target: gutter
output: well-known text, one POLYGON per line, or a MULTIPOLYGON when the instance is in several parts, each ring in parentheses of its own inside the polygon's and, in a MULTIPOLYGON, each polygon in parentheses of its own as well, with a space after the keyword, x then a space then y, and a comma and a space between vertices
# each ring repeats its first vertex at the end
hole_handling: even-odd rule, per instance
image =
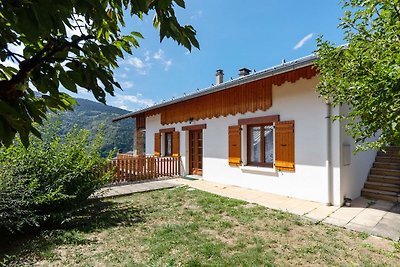
POLYGON ((328 102, 326 102, 326 151, 326 164, 327 186, 327 205, 330 206, 333 204, 333 183, 332 164, 332 155, 331 157, 332 149, 332 144, 331 123, 332 125, 331 118, 331 113, 332 111, 331 104, 328 100, 328 102))
POLYGON ((256 73, 241 77, 235 79, 218 85, 209 87, 187 96, 181 97, 173 100, 158 104, 133 112, 117 117, 112 120, 114 122, 141 114, 152 110, 170 105, 188 100, 213 93, 225 90, 235 86, 258 80, 276 75, 308 66, 313 64, 313 63, 317 58, 317 56, 313 54, 302 58, 297 59, 293 61, 279 65, 260 71, 256 73))

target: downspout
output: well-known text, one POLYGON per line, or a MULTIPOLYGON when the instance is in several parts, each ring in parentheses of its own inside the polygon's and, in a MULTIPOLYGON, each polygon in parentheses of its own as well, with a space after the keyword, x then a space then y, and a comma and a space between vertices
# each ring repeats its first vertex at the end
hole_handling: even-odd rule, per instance
POLYGON ((332 124, 331 119, 331 104, 328 100, 326 103, 326 164, 327 186, 327 206, 331 206, 333 202, 333 194, 332 189, 333 191, 332 167, 331 150, 332 146, 332 142, 331 125, 332 124))

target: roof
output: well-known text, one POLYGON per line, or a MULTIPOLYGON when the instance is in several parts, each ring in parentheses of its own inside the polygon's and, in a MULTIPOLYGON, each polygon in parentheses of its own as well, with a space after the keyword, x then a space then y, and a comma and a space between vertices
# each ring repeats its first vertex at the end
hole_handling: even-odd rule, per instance
POLYGON ((317 58, 318 57, 314 54, 304 57, 285 63, 257 72, 244 76, 216 85, 200 90, 192 94, 177 98, 164 102, 139 110, 117 117, 112 120, 114 122, 124 119, 132 117, 156 109, 202 96, 220 91, 225 90, 238 85, 261 79, 269 77, 297 69, 312 65, 317 58))

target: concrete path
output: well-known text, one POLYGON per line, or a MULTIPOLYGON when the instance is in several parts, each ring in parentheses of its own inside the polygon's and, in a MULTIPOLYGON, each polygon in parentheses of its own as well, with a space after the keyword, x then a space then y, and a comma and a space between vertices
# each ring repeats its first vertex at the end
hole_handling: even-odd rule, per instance
POLYGON ((161 180, 157 181, 153 181, 137 183, 122 185, 114 185, 102 188, 92 196, 95 198, 104 198, 118 196, 127 195, 135 193, 144 192, 162 189, 172 188, 181 185, 175 181, 165 180, 161 180))
POLYGON ((327 206, 324 204, 277 195, 250 189, 234 186, 215 183, 202 180, 189 180, 181 178, 174 179, 108 187, 103 189, 96 193, 96 197, 110 197, 173 187, 185 185, 204 191, 226 197, 243 200, 251 203, 255 203, 272 209, 284 211, 303 216, 317 222, 321 222, 338 226, 353 230, 391 239, 397 241, 400 239, 400 205, 389 202, 379 200, 374 202, 361 197, 352 202, 352 207, 345 207, 327 206))

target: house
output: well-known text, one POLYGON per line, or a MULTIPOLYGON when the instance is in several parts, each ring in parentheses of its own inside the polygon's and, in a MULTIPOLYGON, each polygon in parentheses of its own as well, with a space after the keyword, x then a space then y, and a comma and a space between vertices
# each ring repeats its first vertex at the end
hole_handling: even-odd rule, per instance
POLYGON ((159 104, 115 118, 114 121, 129 118, 136 118, 136 148, 139 155, 153 155, 159 157, 181 157, 182 175, 196 175, 205 180, 244 187, 282 195, 334 205, 342 205, 344 197, 354 198, 359 196, 376 155, 376 151, 361 152, 354 156, 354 141, 344 131, 344 122, 332 121, 331 116, 346 113, 347 107, 333 107, 317 94, 316 89, 320 77, 312 64, 317 58, 313 55, 257 72, 252 72, 247 69, 240 69, 240 77, 223 83, 223 70, 218 70, 216 76, 216 85, 189 95, 159 104))

